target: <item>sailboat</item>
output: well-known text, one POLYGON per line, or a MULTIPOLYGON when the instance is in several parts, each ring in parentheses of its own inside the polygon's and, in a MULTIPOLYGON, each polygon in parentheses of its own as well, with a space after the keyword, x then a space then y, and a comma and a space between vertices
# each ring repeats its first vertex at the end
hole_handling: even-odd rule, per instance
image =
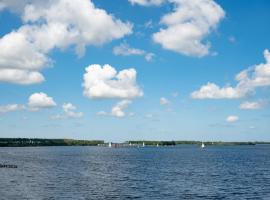
POLYGON ((108 147, 111 148, 112 147, 112 143, 110 142, 109 141, 108 147))
POLYGON ((201 148, 205 148, 205 145, 202 141, 201 148))
POLYGON ((145 147, 145 143, 143 141, 142 147, 145 147))

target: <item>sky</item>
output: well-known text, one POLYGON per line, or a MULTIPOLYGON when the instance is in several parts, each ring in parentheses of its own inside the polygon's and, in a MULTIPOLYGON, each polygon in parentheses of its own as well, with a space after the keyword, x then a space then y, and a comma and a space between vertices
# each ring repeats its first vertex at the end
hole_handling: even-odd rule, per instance
POLYGON ((268 0, 249 1, 244 4, 240 1, 214 0, 74 0, 56 0, 52 1, 30 0, 0 0, 0 137, 68 138, 79 139, 98 139, 117 142, 129 140, 175 140, 270 141, 270 111, 269 107, 270 97, 270 4, 268 0))

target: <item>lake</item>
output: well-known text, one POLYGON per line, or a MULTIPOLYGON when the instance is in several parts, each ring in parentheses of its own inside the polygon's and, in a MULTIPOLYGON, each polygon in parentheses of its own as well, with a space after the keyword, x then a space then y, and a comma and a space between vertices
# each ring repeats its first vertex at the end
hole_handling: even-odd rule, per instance
POLYGON ((172 199, 264 199, 270 200, 270 145, 240 146, 208 146, 204 149, 190 145, 181 145, 174 147, 117 148, 95 147, 44 147, 0 148, 0 164, 8 164, 17 165, 17 168, 0 168, 0 199, 86 199, 143 199, 147 200, 172 199))

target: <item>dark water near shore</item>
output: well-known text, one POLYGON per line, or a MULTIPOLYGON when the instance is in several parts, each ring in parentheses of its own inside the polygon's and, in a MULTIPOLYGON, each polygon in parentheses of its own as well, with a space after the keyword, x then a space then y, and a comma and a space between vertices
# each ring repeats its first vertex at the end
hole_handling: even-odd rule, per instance
POLYGON ((270 200, 270 145, 215 147, 208 147, 203 150, 195 146, 183 146, 171 147, 121 148, 117 149, 97 147, 50 147, 0 148, 0 164, 17 164, 17 169, 0 168, 0 199, 99 199, 144 199, 148 200, 169 199, 264 199, 270 200))

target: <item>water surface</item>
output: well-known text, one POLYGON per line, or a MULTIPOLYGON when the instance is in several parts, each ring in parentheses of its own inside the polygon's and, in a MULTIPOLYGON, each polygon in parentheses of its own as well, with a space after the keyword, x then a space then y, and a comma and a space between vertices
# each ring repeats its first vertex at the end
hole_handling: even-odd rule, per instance
POLYGON ((172 199, 264 199, 270 200, 270 145, 218 147, 208 147, 203 150, 196 146, 182 145, 175 147, 118 148, 90 147, 34 147, 12 148, 0 148, 0 164, 16 164, 18 169, 0 169, 0 199, 99 199, 143 199, 147 200, 172 199))

